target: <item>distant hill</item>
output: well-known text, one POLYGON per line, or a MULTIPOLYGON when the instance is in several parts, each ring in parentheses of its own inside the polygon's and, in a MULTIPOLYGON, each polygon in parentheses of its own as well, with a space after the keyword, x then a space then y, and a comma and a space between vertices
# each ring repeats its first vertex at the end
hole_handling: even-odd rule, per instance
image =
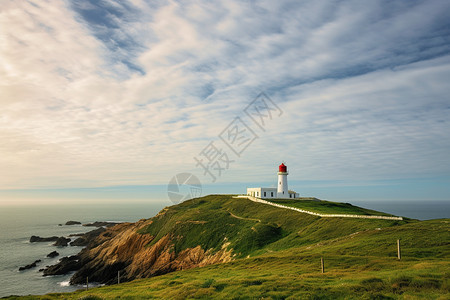
MULTIPOLYGON (((436 297, 449 294, 449 220, 420 221, 407 219, 403 221, 343 218, 323 218, 224 195, 212 195, 191 200, 164 209, 155 217, 135 223, 120 224, 108 229, 91 245, 79 254, 83 266, 72 278, 71 283, 84 283, 86 279, 110 284, 117 281, 117 271, 121 273, 122 282, 148 277, 152 278, 104 288, 64 295, 67 299, 90 295, 96 295, 100 297, 121 297, 196 298, 264 298, 271 299, 328 297, 339 298, 371 298, 396 297, 403 294, 436 297), (397 261, 396 240, 401 239, 403 260, 397 261), (320 257, 325 259, 325 274, 320 273, 320 257)), ((347 204, 308 200, 303 204, 324 213, 335 213, 382 214, 347 204)), ((46 295, 51 299, 59 295, 46 295)))

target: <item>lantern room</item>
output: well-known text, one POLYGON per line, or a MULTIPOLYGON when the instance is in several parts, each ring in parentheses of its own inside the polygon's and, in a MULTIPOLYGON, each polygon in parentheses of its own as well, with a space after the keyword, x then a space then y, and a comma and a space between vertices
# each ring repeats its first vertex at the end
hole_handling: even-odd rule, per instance
POLYGON ((283 162, 280 166, 279 164, 279 172, 282 173, 286 173, 287 171, 287 167, 283 162))

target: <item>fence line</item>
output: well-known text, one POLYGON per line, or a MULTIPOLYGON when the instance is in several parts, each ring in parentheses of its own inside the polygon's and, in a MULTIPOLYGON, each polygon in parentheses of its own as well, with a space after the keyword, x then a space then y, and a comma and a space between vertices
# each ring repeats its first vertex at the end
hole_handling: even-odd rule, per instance
POLYGON ((339 217, 354 218, 373 219, 396 220, 403 220, 403 218, 401 217, 397 217, 370 215, 364 215, 342 214, 322 214, 309 211, 293 207, 283 205, 275 203, 251 196, 247 195, 240 195, 242 196, 237 196, 233 198, 246 198, 252 201, 265 204, 271 205, 276 207, 288 209, 316 216, 323 217, 339 217))

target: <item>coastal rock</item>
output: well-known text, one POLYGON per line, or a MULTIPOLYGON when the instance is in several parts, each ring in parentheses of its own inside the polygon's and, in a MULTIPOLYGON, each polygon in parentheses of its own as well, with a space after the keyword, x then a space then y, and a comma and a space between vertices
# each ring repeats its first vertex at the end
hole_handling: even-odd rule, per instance
POLYGON ((69 272, 74 271, 80 268, 81 267, 79 258, 77 255, 73 255, 75 256, 63 257, 58 264, 51 266, 45 268, 43 272, 44 272, 43 276, 58 275, 63 275, 68 273, 69 272))
POLYGON ((70 238, 60 237, 59 237, 53 245, 54 246, 60 247, 64 247, 68 246, 68 244, 71 240, 70 238))
POLYGON ((54 251, 50 253, 47 255, 47 257, 52 258, 57 257, 55 256, 59 256, 59 253, 56 251, 54 251))
POLYGON ((232 250, 227 250, 226 247, 214 253, 199 246, 183 250, 177 254, 174 250, 174 242, 179 238, 168 233, 152 245, 148 246, 154 238, 151 234, 138 234, 138 230, 152 223, 152 220, 143 220, 135 223, 125 223, 106 230, 84 249, 79 254, 81 267, 70 280, 71 284, 81 284, 85 282, 87 275, 91 281, 109 284, 115 283, 117 279, 117 272, 120 270, 122 281, 130 281, 139 278, 144 278, 163 274, 174 271, 223 262, 232 261, 232 250))
POLYGON ((68 221, 64 224, 67 225, 79 225, 82 223, 78 221, 68 221))
MULTIPOLYGON (((62 275, 72 271, 78 270, 82 265, 79 260, 79 256, 71 256, 62 258, 57 264, 51 266, 47 266, 44 270, 44 276, 55 275, 62 275)), ((69 244, 72 246, 85 246, 89 244, 92 248, 98 245, 104 240, 95 241, 96 237, 105 232, 107 230, 102 227, 96 229, 80 235, 82 236, 69 244)), ((57 253, 55 250, 54 252, 51 253, 57 253)))
POLYGON ((33 268, 37 266, 37 263, 41 262, 41 260, 36 260, 36 261, 30 264, 19 268, 19 271, 22 271, 33 268))
POLYGON ((83 226, 90 227, 110 227, 121 223, 119 222, 114 222, 100 221, 96 221, 92 223, 83 224, 83 226))
POLYGON ((76 239, 70 243, 70 246, 86 246, 88 244, 88 240, 87 239, 83 237, 80 237, 76 239))
POLYGON ((89 242, 90 242, 97 237, 97 236, 106 231, 106 229, 102 227, 99 228, 94 230, 93 230, 81 235, 81 236, 69 244, 72 246, 87 246, 89 242))
POLYGON ((33 236, 35 235, 31 236, 30 241, 31 243, 36 242, 46 242, 57 241, 58 239, 58 237, 56 236, 44 238, 37 236, 33 236))
POLYGON ((69 234, 69 237, 79 237, 84 235, 84 233, 75 233, 73 234, 69 234))

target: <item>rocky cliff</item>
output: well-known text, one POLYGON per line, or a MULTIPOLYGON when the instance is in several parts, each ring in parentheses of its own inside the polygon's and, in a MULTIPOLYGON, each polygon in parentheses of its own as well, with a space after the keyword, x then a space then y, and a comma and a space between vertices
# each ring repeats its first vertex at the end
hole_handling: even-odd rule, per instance
POLYGON ((137 232, 153 223, 152 219, 131 223, 125 223, 109 228, 89 244, 79 255, 81 267, 71 279, 71 284, 83 284, 88 276, 90 281, 110 284, 117 282, 117 272, 120 271, 122 282, 167 273, 172 271, 186 269, 216 263, 227 262, 232 259, 232 250, 228 250, 224 247, 217 252, 210 249, 204 249, 199 245, 195 247, 185 249, 177 254, 174 250, 174 236, 170 234, 165 235, 153 244, 149 245, 155 237, 149 234, 142 234, 137 232))

